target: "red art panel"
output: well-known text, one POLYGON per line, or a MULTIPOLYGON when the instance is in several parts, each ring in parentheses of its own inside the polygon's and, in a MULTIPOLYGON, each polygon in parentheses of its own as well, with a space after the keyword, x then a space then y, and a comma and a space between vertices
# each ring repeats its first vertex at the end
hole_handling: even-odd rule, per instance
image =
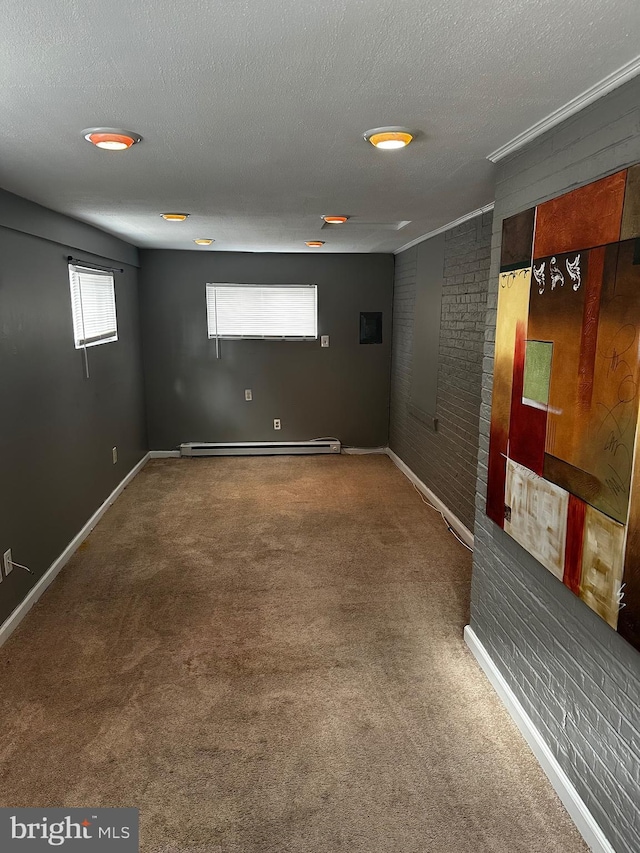
POLYGON ((534 258, 538 258, 590 248, 619 241, 620 237, 627 169, 585 186, 538 206, 535 225, 534 258))
POLYGON ((618 623, 618 631, 626 640, 640 650, 640 472, 637 473, 634 479, 634 489, 629 520, 623 580, 624 584, 624 606, 620 612, 618 623))
POLYGON ((583 543, 586 508, 586 503, 570 493, 568 509, 565 560, 563 582, 574 594, 579 595, 582 569, 583 543))
POLYGON ((526 342, 524 323, 518 323, 516 330, 516 338, 514 356, 512 396, 511 404, 509 438, 508 457, 541 476, 543 475, 545 448, 547 414, 545 410, 523 404, 524 374, 526 342))
POLYGON ((504 528, 505 495, 506 465, 507 442, 508 438, 506 431, 493 424, 490 436, 489 449, 487 499, 486 510, 487 514, 500 528, 504 528))
POLYGON ((600 299, 602 287, 605 256, 605 247, 600 247, 589 252, 582 323, 581 342, 578 370, 577 404, 581 412, 588 412, 591 407, 593 390, 597 340, 600 309, 600 299))

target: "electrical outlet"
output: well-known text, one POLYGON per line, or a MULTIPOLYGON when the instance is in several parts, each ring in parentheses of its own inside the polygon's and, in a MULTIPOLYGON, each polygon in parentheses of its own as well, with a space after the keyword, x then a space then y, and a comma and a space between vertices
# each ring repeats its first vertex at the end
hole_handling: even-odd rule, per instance
POLYGON ((281 420, 279 419, 274 419, 273 423, 274 429, 275 430, 280 430, 281 428, 281 420))
POLYGON ((245 389, 245 401, 252 401, 252 390, 250 389, 245 389))
POLYGON ((118 452, 117 447, 114 446, 112 449, 112 458, 113 464, 116 464, 118 460, 118 452))
POLYGON ((321 347, 326 348, 324 347, 329 347, 329 335, 322 335, 321 338, 321 347))
POLYGON ((9 575, 13 569, 12 552, 10 548, 3 554, 3 565, 4 573, 5 577, 9 575))

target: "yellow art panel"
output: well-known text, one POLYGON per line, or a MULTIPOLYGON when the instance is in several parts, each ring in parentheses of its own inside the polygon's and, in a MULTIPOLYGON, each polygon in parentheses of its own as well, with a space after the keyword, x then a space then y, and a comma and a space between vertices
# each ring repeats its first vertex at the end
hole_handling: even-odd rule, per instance
POLYGON ((510 417, 516 332, 519 326, 526 330, 531 280, 531 267, 521 269, 500 274, 499 281, 494 366, 494 378, 492 404, 487 501, 487 514, 502 527, 504 519, 506 462, 510 417))
POLYGON ((531 267, 521 269, 500 274, 498 296, 492 408, 492 427, 494 422, 508 431, 512 391, 514 353, 517 323, 527 324, 531 279, 531 267))
POLYGON ((624 556, 625 527, 592 507, 587 505, 585 517, 582 570, 580 586, 580 598, 613 627, 617 628, 620 603, 624 556))

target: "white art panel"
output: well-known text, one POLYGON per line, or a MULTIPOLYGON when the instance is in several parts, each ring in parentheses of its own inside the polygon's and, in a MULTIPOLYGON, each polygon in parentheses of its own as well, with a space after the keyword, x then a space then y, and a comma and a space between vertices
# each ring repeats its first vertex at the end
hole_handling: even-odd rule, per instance
POLYGON ((508 458, 507 463, 505 500, 506 512, 504 530, 517 541, 551 572, 559 579, 563 580, 569 493, 508 458))

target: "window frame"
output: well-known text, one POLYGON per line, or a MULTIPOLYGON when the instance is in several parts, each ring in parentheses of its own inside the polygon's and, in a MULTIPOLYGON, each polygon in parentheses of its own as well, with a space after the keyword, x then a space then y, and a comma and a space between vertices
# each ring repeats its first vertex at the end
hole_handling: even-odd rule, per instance
POLYGON ((68 267, 73 331, 75 350, 85 350, 90 347, 118 341, 117 303, 114 272, 110 270, 105 270, 82 264, 69 262, 68 267), (112 301, 114 322, 114 329, 87 338, 84 323, 84 312, 81 277, 83 273, 105 278, 109 283, 109 289, 112 301), (78 330, 82 330, 82 336, 78 335, 78 330), (80 312, 77 316, 77 308, 78 304, 80 312))
POLYGON ((205 297, 207 313, 207 334, 209 340, 261 340, 284 341, 313 341, 318 339, 318 288, 316 284, 286 284, 282 283, 272 284, 256 284, 225 282, 207 282, 205 288, 205 297), (267 290, 271 288, 286 289, 312 289, 314 296, 313 302, 314 318, 314 335, 241 335, 218 334, 216 322, 211 323, 209 291, 223 288, 256 289, 267 290))

